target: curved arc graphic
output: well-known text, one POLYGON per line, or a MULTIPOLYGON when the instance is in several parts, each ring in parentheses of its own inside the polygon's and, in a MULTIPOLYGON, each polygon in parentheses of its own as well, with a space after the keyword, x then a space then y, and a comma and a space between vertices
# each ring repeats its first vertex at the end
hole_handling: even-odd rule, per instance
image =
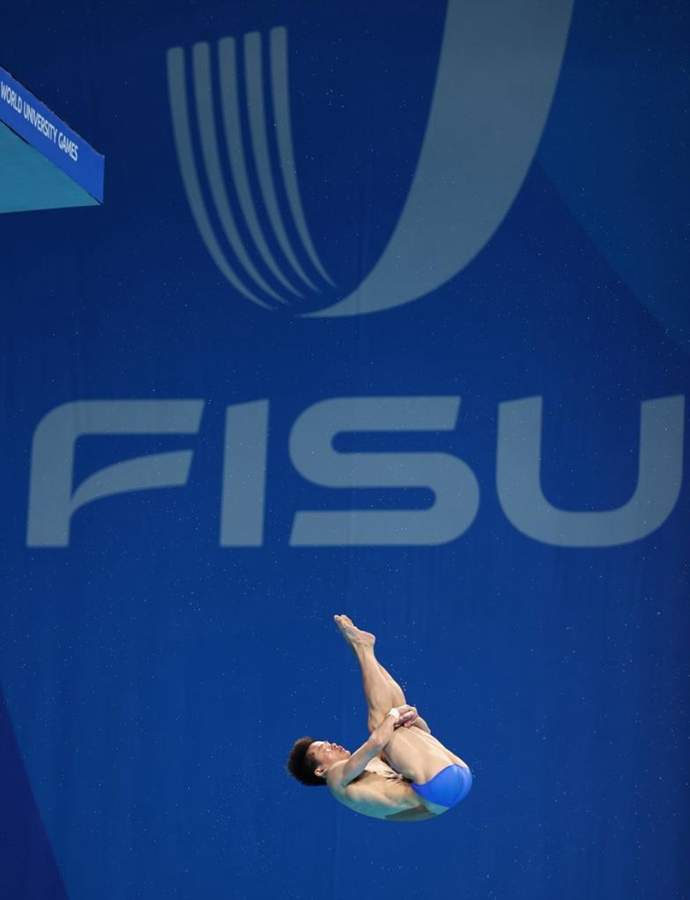
POLYGON ((204 202, 195 163, 190 134, 187 93, 185 82, 185 69, 184 50, 180 47, 169 49, 167 54, 169 94, 174 140, 184 187, 194 220, 210 255, 222 273, 233 287, 246 297, 265 309, 273 309, 270 305, 246 287, 227 261, 214 233, 204 202))
POLYGON ((230 207, 221 169, 213 109, 213 92, 210 74, 210 52, 208 43, 198 43, 193 46, 193 78, 203 160, 215 207, 225 235, 238 261, 249 278, 268 295, 279 302, 286 302, 266 282, 258 272, 246 250, 230 207))
POLYGON ((292 134, 288 87, 287 30, 283 27, 271 29, 270 41, 271 86, 276 127, 278 151, 281 165, 282 178, 292 218, 306 254, 322 278, 331 286, 335 285, 322 263, 313 243, 304 212, 296 174, 294 148, 292 134))
POLYGON ((369 313, 402 305, 431 293, 466 267, 490 240, 515 200, 538 147, 558 79, 570 23, 573 0, 482 0, 448 0, 447 15, 430 115, 417 166, 400 219, 379 261, 355 291, 324 310, 303 314, 307 317, 342 316, 369 313))
POLYGON ((285 257, 295 272, 308 287, 316 291, 316 286, 304 271, 296 257, 289 240, 281 214, 271 169, 262 78, 262 54, 261 37, 258 32, 250 32, 244 36, 245 76, 251 139, 260 187, 265 206, 278 243, 285 257))
POLYGON ((243 131, 240 118, 239 109, 236 44, 232 37, 221 39, 218 43, 218 55, 221 95, 221 108, 226 145, 232 178, 241 210, 250 235, 261 258, 274 277, 291 293, 302 296, 290 283, 283 274, 269 247, 259 221, 249 187, 249 180, 243 142, 243 131))

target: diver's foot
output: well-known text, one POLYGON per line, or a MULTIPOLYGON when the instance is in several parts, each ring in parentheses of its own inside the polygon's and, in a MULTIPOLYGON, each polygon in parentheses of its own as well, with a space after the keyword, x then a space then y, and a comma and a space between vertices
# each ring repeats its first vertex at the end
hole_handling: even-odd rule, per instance
POLYGON ((375 643, 375 636, 368 632, 363 631, 356 627, 350 618, 344 615, 335 615, 334 620, 339 630, 344 638, 353 648, 357 646, 366 646, 373 647, 375 643))

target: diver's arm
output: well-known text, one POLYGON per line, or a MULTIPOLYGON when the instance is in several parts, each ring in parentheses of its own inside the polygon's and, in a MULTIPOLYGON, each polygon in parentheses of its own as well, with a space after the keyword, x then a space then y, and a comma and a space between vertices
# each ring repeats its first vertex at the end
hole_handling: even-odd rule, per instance
POLYGON ((398 708, 392 708, 380 724, 372 732, 368 740, 349 757, 344 763, 336 764, 329 772, 327 778, 330 785, 334 787, 345 787, 362 773, 369 762, 379 755, 390 741, 396 728, 403 726, 417 718, 416 708, 405 705, 398 708))

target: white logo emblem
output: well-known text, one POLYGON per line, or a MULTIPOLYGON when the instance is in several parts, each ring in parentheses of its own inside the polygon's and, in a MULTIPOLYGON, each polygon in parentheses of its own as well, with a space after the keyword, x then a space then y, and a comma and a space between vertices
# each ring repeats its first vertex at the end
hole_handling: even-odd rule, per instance
MULTIPOLYGON (((417 164, 399 219, 379 260, 356 289, 310 316, 361 315, 398 306, 432 293, 468 265, 490 240, 514 201, 537 149, 558 78, 574 0, 483 0, 448 0, 447 14, 427 126, 417 164)), ((238 45, 233 38, 222 38, 216 46, 219 91, 213 89, 211 45, 196 43, 191 50, 192 100, 204 175, 214 210, 209 211, 195 154, 184 48, 170 48, 167 58, 170 104, 175 144, 184 186, 195 223, 212 258, 234 290, 266 309, 333 292, 334 284, 315 247, 304 212, 294 157, 290 111, 286 28, 274 28, 265 40, 259 33, 245 34, 242 44, 243 73, 240 79, 238 45), (250 186, 249 163, 256 173, 263 216, 250 186), (220 135, 224 137, 231 183, 226 184, 220 135), (265 87, 263 53, 268 54, 269 87, 265 87), (265 98, 270 97, 271 118, 265 98)))
MULTIPOLYGON (((434 500, 424 509, 347 508, 295 510, 289 546, 437 546, 455 541, 472 526, 480 505, 480 483, 470 466, 456 455, 431 449, 427 452, 339 452, 333 444, 338 434, 387 433, 391 434, 453 432, 458 427, 460 396, 340 396, 319 401, 305 409, 292 424, 287 443, 290 462, 303 479, 315 486, 337 490, 427 488, 434 500)), ((644 539, 665 522, 677 503, 683 481, 684 397, 678 394, 641 402, 638 480, 629 500, 614 509, 594 511, 565 510, 552 504, 542 490, 542 396, 499 402, 495 480, 499 504, 513 527, 534 540, 558 547, 614 547, 644 539)), ((69 547, 72 516, 82 507, 106 497, 138 491, 187 486, 194 449, 176 450, 125 459, 100 469, 74 486, 76 448, 82 436, 198 434, 205 404, 203 400, 91 400, 66 403, 51 410, 36 426, 32 450, 27 537, 28 547, 69 547)), ((262 399, 226 407, 220 504, 220 547, 263 547, 266 527, 270 400, 262 399)))

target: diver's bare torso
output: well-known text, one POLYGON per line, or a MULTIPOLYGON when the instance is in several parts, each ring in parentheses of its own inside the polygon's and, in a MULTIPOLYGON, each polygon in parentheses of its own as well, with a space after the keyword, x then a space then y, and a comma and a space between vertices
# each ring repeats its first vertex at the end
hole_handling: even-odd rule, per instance
POLYGON ((327 782, 332 794, 340 803, 361 814, 380 819, 396 821, 419 821, 423 819, 434 817, 437 813, 430 811, 403 776, 396 772, 382 759, 376 758, 368 763, 364 771, 354 780, 344 787, 338 784, 337 773, 339 764, 333 767, 327 782))

